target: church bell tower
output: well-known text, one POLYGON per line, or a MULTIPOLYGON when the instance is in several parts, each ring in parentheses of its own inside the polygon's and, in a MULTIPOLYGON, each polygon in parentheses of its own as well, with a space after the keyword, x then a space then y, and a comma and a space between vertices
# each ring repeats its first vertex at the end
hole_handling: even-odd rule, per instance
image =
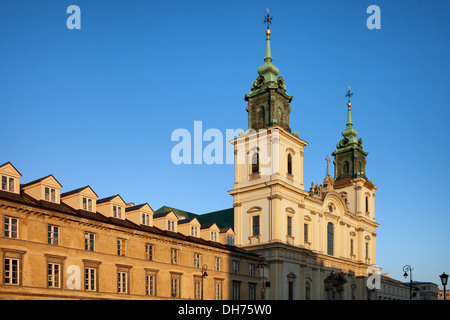
POLYGON ((292 243, 300 239, 296 225, 298 217, 294 212, 298 211, 298 205, 295 201, 287 200, 289 194, 308 193, 304 191, 303 178, 303 149, 308 143, 301 139, 298 132, 291 133, 289 122, 289 117, 291 110, 290 103, 293 97, 287 94, 285 82, 279 74, 279 70, 273 63, 271 52, 270 39, 271 31, 269 27, 272 18, 267 14, 264 22, 267 22, 264 64, 258 68, 258 75, 251 85, 251 92, 245 95, 245 99, 248 103, 247 107, 248 117, 248 129, 231 142, 234 146, 235 160, 235 174, 234 189, 228 192, 234 197, 234 229, 236 233, 236 245, 242 246, 255 245, 273 242, 292 243), (287 224, 291 226, 288 232, 287 224))
POLYGON ((283 78, 278 76, 279 70, 272 62, 273 60, 271 54, 270 40, 271 30, 268 28, 272 18, 267 15, 265 21, 267 22, 266 37, 266 52, 263 65, 258 68, 258 75, 251 85, 251 92, 245 95, 245 101, 248 101, 247 111, 248 113, 248 127, 256 130, 276 125, 281 127, 286 131, 291 132, 289 125, 289 116, 291 109, 290 104, 292 97, 286 93, 286 86, 283 78))
POLYGON ((366 172, 365 167, 367 162, 366 160, 367 152, 363 150, 363 143, 361 138, 356 139, 358 132, 353 127, 351 115, 351 104, 350 99, 353 93, 351 93, 349 88, 346 96, 348 99, 347 108, 348 106, 347 115, 347 121, 346 128, 342 133, 343 138, 338 142, 336 150, 332 154, 335 158, 334 162, 335 166, 335 181, 337 181, 348 178, 366 178, 366 172))

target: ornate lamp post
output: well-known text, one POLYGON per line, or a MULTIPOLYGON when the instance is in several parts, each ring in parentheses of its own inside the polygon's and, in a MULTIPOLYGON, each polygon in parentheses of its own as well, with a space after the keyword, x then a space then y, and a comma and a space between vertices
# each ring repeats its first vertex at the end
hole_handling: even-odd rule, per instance
POLYGON ((257 265, 257 269, 262 268, 262 281, 261 296, 261 300, 265 300, 265 292, 266 284, 264 272, 265 270, 264 268, 269 266, 265 263, 265 262, 261 260, 257 265))
POLYGON ((410 267, 412 266, 406 265, 403 267, 404 275, 402 275, 406 278, 408 277, 408 273, 409 271, 410 281, 410 300, 412 300, 412 270, 414 270, 410 267))
POLYGON ((442 286, 443 284, 444 292, 444 300, 446 300, 446 287, 448 279, 448 276, 450 275, 445 274, 445 272, 441 275, 440 275, 442 286))
POLYGON ((202 301, 204 297, 203 291, 204 293, 204 278, 208 276, 207 271, 207 266, 205 263, 202 267, 202 276, 201 274, 202 280, 202 288, 201 297, 202 301))

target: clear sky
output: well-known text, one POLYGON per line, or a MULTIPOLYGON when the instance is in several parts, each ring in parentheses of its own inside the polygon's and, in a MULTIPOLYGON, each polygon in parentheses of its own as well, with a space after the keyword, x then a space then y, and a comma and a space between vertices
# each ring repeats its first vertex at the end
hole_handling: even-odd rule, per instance
POLYGON ((233 188, 234 170, 232 164, 175 165, 171 160, 171 151, 177 142, 170 141, 172 132, 181 127, 193 133, 194 121, 202 121, 203 129, 247 129, 246 95, 265 55, 265 27, 262 21, 268 7, 273 18, 271 41, 273 62, 279 68, 292 99, 290 120, 291 128, 309 143, 304 154, 305 186, 324 181, 326 166, 325 157, 334 151, 346 123, 346 88, 351 85, 353 123, 368 152, 366 174, 378 188, 376 197, 377 239, 377 265, 397 279, 404 281, 402 267, 407 264, 413 267, 413 280, 440 283, 439 274, 450 271, 448 187, 450 74, 450 1, 343 1, 197 1, 182 1, 2 0, 0 6, 0 163, 11 161, 22 174, 25 183, 52 173, 63 186, 63 193, 89 184, 101 198, 119 193, 127 202, 148 203, 155 210, 165 205, 200 214, 232 207, 232 197, 226 192, 233 188), (66 23, 68 7, 74 4, 81 8, 81 29, 68 30, 66 23), (366 8, 373 3, 381 8, 381 29, 368 29, 366 8))

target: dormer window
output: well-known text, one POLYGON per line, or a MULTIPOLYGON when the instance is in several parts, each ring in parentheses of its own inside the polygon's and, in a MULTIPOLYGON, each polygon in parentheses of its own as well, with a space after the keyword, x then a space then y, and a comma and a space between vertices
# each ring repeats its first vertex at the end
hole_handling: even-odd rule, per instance
POLYGON ((120 206, 113 205, 113 216, 114 218, 118 218, 121 219, 122 217, 122 211, 120 206))
POLYGON ((174 233, 175 229, 175 221, 172 220, 168 220, 168 231, 173 231, 174 233))
POLYGON ((44 199, 45 201, 54 202, 56 202, 56 190, 54 188, 46 187, 45 186, 44 199))
POLYGON ((142 213, 142 224, 145 225, 150 225, 150 215, 148 214, 142 213))
POLYGON ((217 241, 217 232, 213 231, 211 231, 211 241, 217 241))
POLYGON ((91 211, 92 213, 93 209, 93 203, 92 199, 84 197, 83 198, 82 202, 83 204, 83 210, 87 211, 91 211))
POLYGON ((198 227, 196 226, 191 226, 191 236, 197 237, 198 235, 198 227))
POLYGON ((1 189, 4 191, 12 192, 16 191, 14 189, 14 179, 15 178, 3 175, 2 176, 1 189))

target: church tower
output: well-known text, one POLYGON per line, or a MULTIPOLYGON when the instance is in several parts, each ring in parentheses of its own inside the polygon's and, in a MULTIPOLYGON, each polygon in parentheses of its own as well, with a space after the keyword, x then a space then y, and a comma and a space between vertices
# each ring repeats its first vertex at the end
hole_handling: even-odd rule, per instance
POLYGON ((358 216, 363 216, 370 219, 371 221, 375 221, 374 210, 375 212, 375 190, 378 188, 372 184, 372 180, 369 180, 366 175, 366 157, 369 153, 363 150, 363 143, 361 138, 357 138, 358 133, 353 127, 351 112, 352 105, 350 100, 353 94, 349 87, 346 97, 348 98, 347 109, 347 121, 345 130, 342 133, 343 138, 337 144, 336 149, 332 154, 335 158, 333 162, 335 166, 334 184, 334 188, 340 191, 348 202, 350 211, 358 216))
POLYGON ((228 192, 234 197, 234 229, 236 233, 236 244, 241 246, 274 242, 293 243, 299 241, 300 237, 294 224, 299 217, 293 213, 298 212, 298 203, 302 200, 295 195, 301 193, 307 196, 303 183, 303 149, 308 143, 300 139, 298 132, 291 133, 291 129, 289 125, 290 103, 293 97, 286 93, 286 86, 282 77, 278 75, 280 70, 273 64, 269 24, 271 19, 267 14, 266 45, 264 64, 258 68, 258 76, 251 86, 251 92, 245 95, 245 99, 248 103, 247 107, 248 117, 248 132, 241 132, 240 136, 233 140, 235 156, 235 181, 233 190, 228 192))
POLYGON ((293 98, 286 93, 286 86, 282 77, 278 76, 279 70, 272 62, 270 43, 270 37, 271 31, 268 26, 266 33, 266 52, 263 65, 258 68, 258 75, 251 87, 251 92, 245 95, 245 101, 248 101, 247 111, 248 113, 248 127, 256 130, 266 128, 275 125, 282 127, 286 131, 291 132, 289 125, 289 116, 291 109, 289 104, 293 98))
POLYGON ((353 127, 351 115, 351 104, 350 99, 353 93, 351 93, 349 87, 346 97, 348 97, 348 101, 347 105, 348 109, 346 129, 342 133, 343 138, 338 142, 336 150, 332 154, 335 158, 334 162, 335 166, 335 180, 337 181, 348 178, 360 178, 358 177, 366 178, 365 172, 366 156, 369 154, 363 150, 363 143, 361 138, 357 139, 356 137, 358 133, 353 127))

